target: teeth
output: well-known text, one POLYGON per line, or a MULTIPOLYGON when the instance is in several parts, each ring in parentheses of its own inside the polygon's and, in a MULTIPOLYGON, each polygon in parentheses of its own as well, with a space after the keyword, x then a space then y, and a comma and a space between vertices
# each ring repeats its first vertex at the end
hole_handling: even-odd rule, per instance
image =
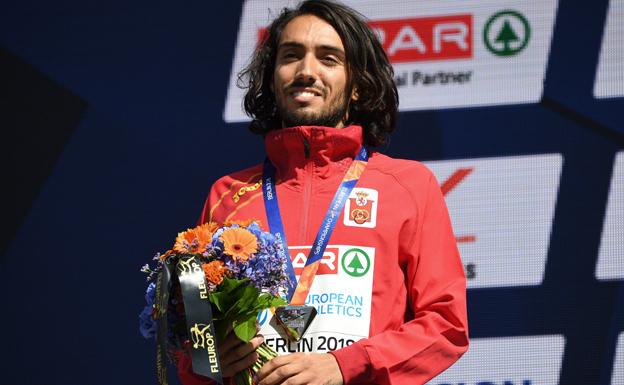
POLYGON ((315 94, 311 92, 303 91, 301 92, 294 92, 293 95, 296 96, 314 96, 315 94))

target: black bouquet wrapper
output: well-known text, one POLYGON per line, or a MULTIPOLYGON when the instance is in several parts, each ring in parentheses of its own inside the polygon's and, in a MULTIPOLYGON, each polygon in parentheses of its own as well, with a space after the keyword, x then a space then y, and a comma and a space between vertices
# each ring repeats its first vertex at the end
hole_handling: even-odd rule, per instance
POLYGON ((208 298, 208 293, 201 263, 196 256, 189 254, 174 254, 168 256, 163 262, 163 267, 158 276, 156 291, 157 350, 156 365, 157 377, 159 385, 168 385, 168 378, 166 360, 169 328, 167 318, 167 311, 172 290, 179 284, 184 304, 186 323, 186 334, 189 340, 193 371, 197 374, 210 378, 218 383, 223 384, 218 348, 212 313, 212 306, 208 298))

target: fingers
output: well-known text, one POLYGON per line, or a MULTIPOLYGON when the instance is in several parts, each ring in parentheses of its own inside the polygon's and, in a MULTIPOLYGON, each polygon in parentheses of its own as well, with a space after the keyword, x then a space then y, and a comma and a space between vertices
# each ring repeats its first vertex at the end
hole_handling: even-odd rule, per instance
MULTIPOLYGON (((229 324, 227 328, 227 332, 226 336, 223 341, 219 341, 219 346, 220 352, 226 352, 230 350, 234 347, 239 345, 243 343, 236 335, 233 331, 231 324, 229 324)), ((260 330, 259 325, 256 325, 256 334, 260 330)))
POLYGON ((300 353, 295 353, 290 355, 277 357, 268 362, 260 369, 256 375, 256 383, 259 385, 343 385, 344 383, 340 369, 334 356, 330 354, 300 353))
MULTIPOLYGON (((314 379, 312 374, 310 372, 306 371, 303 372, 298 370, 296 370, 291 373, 283 377, 277 378, 276 376, 275 379, 268 377, 265 380, 267 384, 294 385, 314 385, 313 382, 314 379)), ((289 372, 293 371, 291 369, 289 372)))
POLYGON ((289 355, 277 357, 265 364, 256 374, 256 378, 258 385, 271 385, 280 384, 300 372, 305 355, 302 353, 295 353, 289 355))
MULTIPOLYGON (((253 338, 247 343, 242 342, 233 332, 225 341, 220 351, 221 365, 226 366, 246 358, 248 356, 252 353, 261 345, 264 340, 264 336, 260 335, 253 338)), ((250 365, 255 361, 254 359, 250 365)))
POLYGON ((223 354, 231 350, 235 347, 244 343, 232 332, 229 332, 225 338, 219 346, 220 352, 223 354))
POLYGON ((246 356, 240 360, 231 363, 226 366, 222 364, 222 373, 223 377, 232 377, 237 373, 241 371, 246 369, 254 364, 259 358, 258 354, 254 351, 246 356))
POLYGON ((221 363, 222 373, 224 377, 230 377, 239 372, 253 365, 259 358, 259 357, 255 350, 264 342, 264 338, 262 335, 258 335, 247 343, 245 343, 238 338, 232 331, 226 337, 223 342, 219 347, 219 354, 221 363))

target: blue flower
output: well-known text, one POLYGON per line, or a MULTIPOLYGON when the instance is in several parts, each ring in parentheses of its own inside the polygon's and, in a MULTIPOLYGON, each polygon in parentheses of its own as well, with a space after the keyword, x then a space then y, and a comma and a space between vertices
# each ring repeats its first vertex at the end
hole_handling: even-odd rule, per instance
POLYGON ((149 339, 156 337, 157 325, 156 321, 153 318, 153 306, 145 306, 143 310, 139 316, 139 328, 141 333, 144 338, 149 339))
POLYGON ((140 331, 144 338, 148 339, 155 338, 157 326, 156 322, 153 317, 153 306, 155 302, 156 284, 152 282, 148 286, 146 291, 145 298, 147 304, 142 311, 139 316, 139 327, 140 331))
POLYGON ((259 226, 256 222, 252 222, 246 229, 251 232, 258 238, 262 232, 261 228, 259 226))
POLYGON ((215 250, 216 251, 222 251, 223 249, 223 243, 220 239, 221 236, 225 229, 224 227, 217 229, 213 235, 211 244, 211 248, 215 250))
POLYGON ((148 306, 152 306, 155 302, 156 285, 154 282, 150 282, 146 290, 145 299, 148 306))

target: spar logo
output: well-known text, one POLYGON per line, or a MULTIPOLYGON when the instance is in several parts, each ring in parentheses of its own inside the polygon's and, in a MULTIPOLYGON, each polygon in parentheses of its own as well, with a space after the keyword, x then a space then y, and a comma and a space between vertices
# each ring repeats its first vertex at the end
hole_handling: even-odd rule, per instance
POLYGON ((371 262, 370 258, 366 252, 361 249, 357 248, 353 248, 346 251, 341 260, 341 264, 344 271, 349 275, 353 277, 361 277, 365 275, 370 269, 371 262))
MULTIPOLYGON (((318 275, 337 274, 338 270, 338 263, 339 249, 328 246, 325 250, 322 258, 320 261, 319 267, 316 274, 318 275)), ((308 255, 310 251, 311 247, 289 247, 290 254, 292 257, 292 262, 296 276, 301 274, 306 263, 308 255)))
POLYGON ((471 58, 473 54, 472 34, 473 24, 471 14, 459 14, 457 15, 371 21, 369 25, 377 35, 391 62, 394 63, 471 58))
POLYGON ((531 30, 527 19, 519 12, 512 10, 505 10, 492 15, 487 22, 483 30, 483 41, 487 49, 492 53, 498 56, 512 56, 517 54, 527 46, 531 35, 531 30))

